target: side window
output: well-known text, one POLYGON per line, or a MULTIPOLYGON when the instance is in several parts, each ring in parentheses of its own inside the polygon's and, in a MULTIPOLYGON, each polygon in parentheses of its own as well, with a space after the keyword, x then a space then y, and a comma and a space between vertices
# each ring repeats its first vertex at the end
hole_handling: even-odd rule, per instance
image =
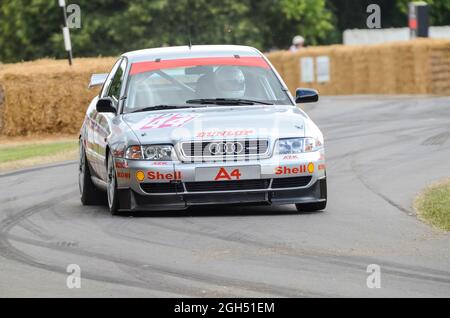
POLYGON ((114 65, 106 80, 101 92, 101 97, 106 97, 108 92, 111 85, 112 78, 113 78, 118 68, 122 61, 122 59, 119 59, 114 65))
POLYGON ((126 67, 126 61, 127 60, 123 59, 115 74, 112 79, 108 94, 108 96, 112 97, 117 103, 118 101, 120 96, 120 92, 122 85, 123 80, 126 67))

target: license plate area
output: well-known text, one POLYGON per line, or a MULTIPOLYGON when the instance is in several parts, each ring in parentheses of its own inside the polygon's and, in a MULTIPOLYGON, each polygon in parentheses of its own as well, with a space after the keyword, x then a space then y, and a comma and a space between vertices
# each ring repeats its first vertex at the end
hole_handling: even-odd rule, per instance
POLYGON ((234 181, 241 180, 260 179, 261 175, 261 168, 258 164, 253 166, 237 166, 215 167, 203 167, 195 169, 195 181, 234 181))

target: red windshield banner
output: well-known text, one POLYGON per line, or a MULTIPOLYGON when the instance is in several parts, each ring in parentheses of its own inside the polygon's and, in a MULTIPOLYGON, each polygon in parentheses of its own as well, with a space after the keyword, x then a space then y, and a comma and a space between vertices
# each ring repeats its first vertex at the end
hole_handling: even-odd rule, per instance
POLYGON ((172 68, 217 65, 244 66, 248 66, 264 68, 268 69, 270 68, 267 62, 261 57, 213 57, 211 58, 198 58, 180 59, 166 60, 154 61, 140 62, 132 64, 130 74, 131 75, 157 70, 172 68))

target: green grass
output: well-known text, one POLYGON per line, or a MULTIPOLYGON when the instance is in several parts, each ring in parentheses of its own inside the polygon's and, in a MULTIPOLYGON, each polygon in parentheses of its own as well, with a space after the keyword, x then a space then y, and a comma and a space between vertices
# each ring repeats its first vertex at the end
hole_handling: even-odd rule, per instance
POLYGON ((77 149, 78 145, 78 141, 68 141, 49 143, 37 144, 33 144, 13 146, 6 146, 0 148, 0 163, 10 162, 20 160, 32 158, 36 157, 49 156, 55 155, 59 153, 73 150, 77 149))
POLYGON ((416 207, 418 211, 419 216, 427 222, 443 230, 450 231, 450 180, 446 181, 446 182, 433 186, 428 189, 417 199, 416 203, 416 207))

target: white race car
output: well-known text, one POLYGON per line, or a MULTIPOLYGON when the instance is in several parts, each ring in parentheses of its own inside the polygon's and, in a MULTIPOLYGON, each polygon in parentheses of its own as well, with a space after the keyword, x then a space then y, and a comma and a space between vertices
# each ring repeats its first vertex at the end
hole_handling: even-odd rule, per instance
POLYGON ((295 100, 279 75, 265 56, 256 49, 242 46, 195 46, 150 49, 126 53, 120 57, 109 74, 94 74, 90 86, 103 85, 101 92, 90 104, 80 134, 79 184, 82 204, 98 204, 106 196, 111 213, 126 211, 176 210, 198 205, 233 204, 295 204, 299 211, 324 210, 327 202, 326 172, 323 135, 310 118, 295 104, 318 101, 318 92, 308 89, 297 89, 295 100))

